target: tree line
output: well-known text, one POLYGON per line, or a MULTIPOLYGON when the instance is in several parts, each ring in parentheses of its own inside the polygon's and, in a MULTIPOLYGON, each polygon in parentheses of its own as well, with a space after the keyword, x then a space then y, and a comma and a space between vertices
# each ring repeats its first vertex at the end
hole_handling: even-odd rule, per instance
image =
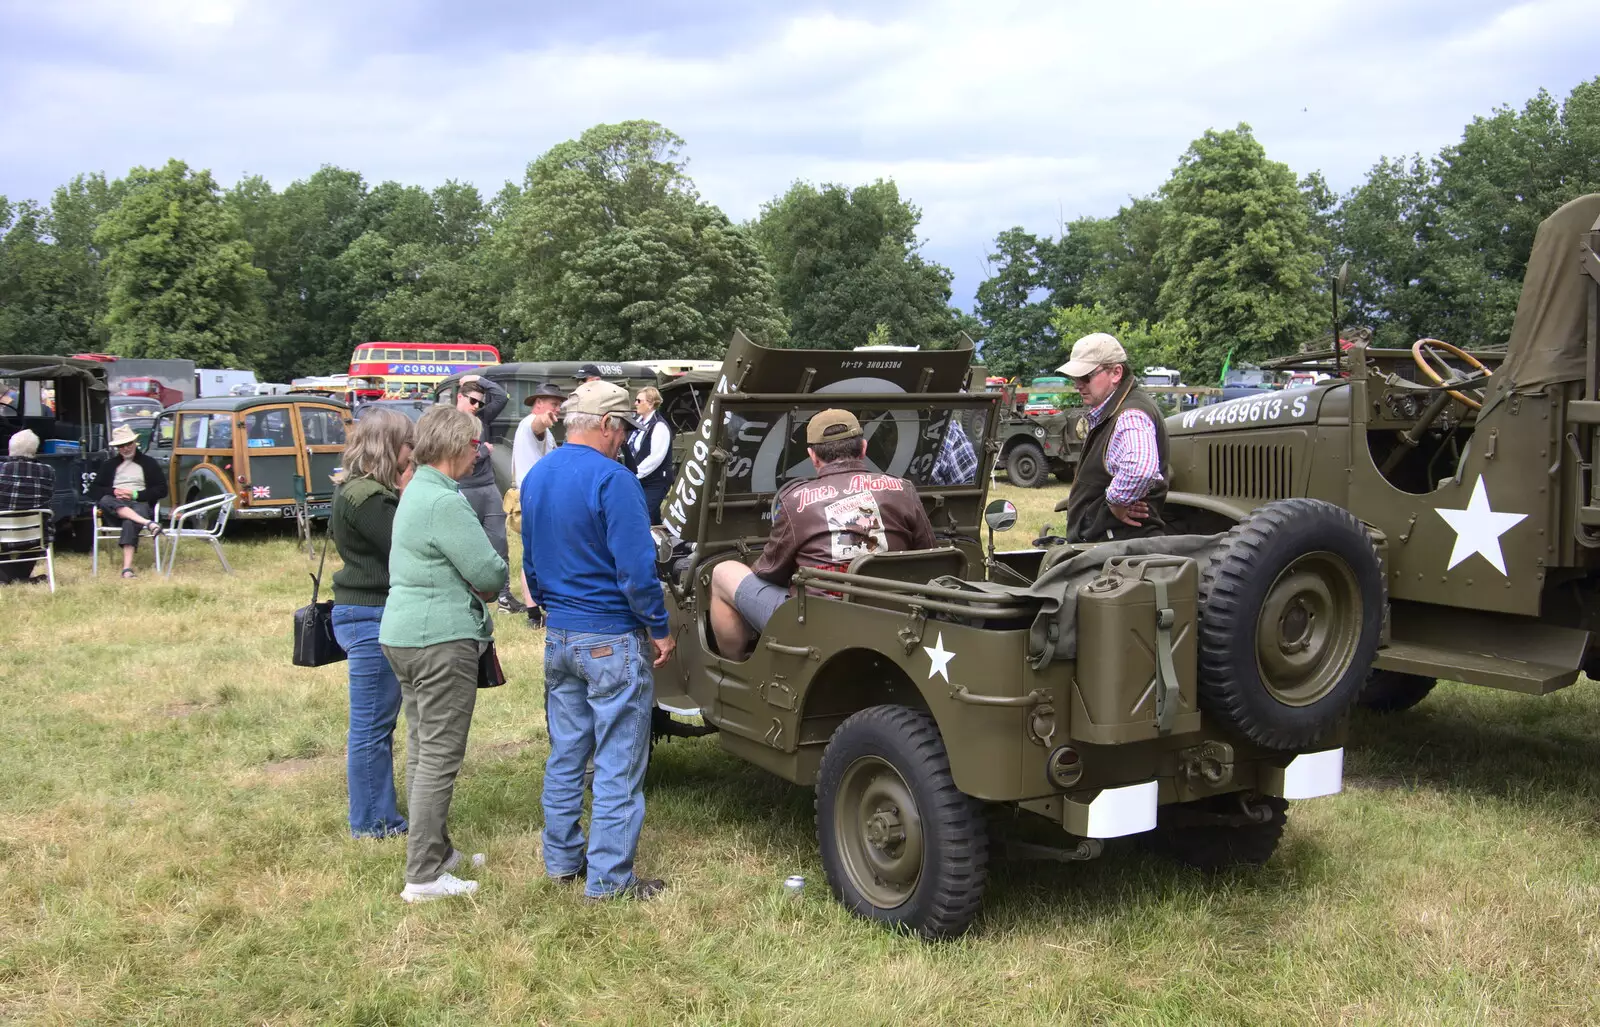
POLYGON ((734 327, 772 343, 829 348, 877 342, 944 347, 964 331, 981 341, 992 372, 1028 376, 1058 364, 1073 339, 1092 330, 1116 331, 1138 362, 1169 364, 1202 381, 1225 363, 1265 359, 1330 340, 1332 269, 1350 264, 1345 323, 1372 326, 1380 342, 1398 344, 1429 334, 1469 347, 1505 342, 1536 223, 1569 198, 1600 188, 1600 77, 1558 101, 1547 93, 1471 121, 1458 142, 1430 156, 1383 157, 1359 186, 1337 197, 1316 171, 1302 176, 1268 156, 1247 125, 1205 132, 1188 147, 1165 185, 1108 216, 1079 218, 1044 236, 1016 227, 998 233, 972 315, 951 306, 951 271, 921 255, 920 212, 889 180, 851 187, 797 182, 747 223, 735 223, 696 192, 679 137, 653 121, 599 125, 533 159, 521 180, 486 198, 475 186, 450 180, 432 190, 390 182, 370 186, 359 172, 328 166, 280 190, 256 176, 226 187, 177 159, 112 180, 102 173, 80 174, 45 203, 0 199, 0 351, 187 357, 204 366, 250 366, 271 380, 343 370, 355 345, 372 339, 494 343, 507 359, 627 359, 719 356, 734 327))

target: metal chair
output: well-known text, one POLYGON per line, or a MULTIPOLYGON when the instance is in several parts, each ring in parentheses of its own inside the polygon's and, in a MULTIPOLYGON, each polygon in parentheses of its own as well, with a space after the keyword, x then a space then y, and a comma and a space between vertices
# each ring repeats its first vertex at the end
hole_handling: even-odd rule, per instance
MULTIPOLYGON (((103 515, 97 503, 92 509, 92 559, 91 570, 93 577, 98 575, 98 554, 101 540, 116 542, 120 539, 121 529, 120 521, 117 525, 106 525, 103 521, 103 515)), ((153 544, 154 556, 154 568, 156 573, 161 573, 162 565, 159 539, 153 544)), ((152 520, 159 525, 161 519, 161 504, 159 500, 152 508, 152 520)))
POLYGON ((161 538, 170 540, 170 548, 167 556, 166 575, 170 578, 175 568, 178 543, 183 538, 199 539, 211 544, 226 573, 233 573, 220 542, 236 498, 233 492, 201 499, 176 507, 171 511, 169 524, 161 538), (185 527, 185 522, 197 521, 198 527, 185 527))
POLYGON ((53 544, 48 538, 48 528, 51 512, 47 510, 28 510, 0 512, 0 564, 33 564, 42 559, 46 564, 48 581, 51 593, 55 591, 53 567, 53 544), (22 546, 17 549, 2 548, 10 546, 22 546))

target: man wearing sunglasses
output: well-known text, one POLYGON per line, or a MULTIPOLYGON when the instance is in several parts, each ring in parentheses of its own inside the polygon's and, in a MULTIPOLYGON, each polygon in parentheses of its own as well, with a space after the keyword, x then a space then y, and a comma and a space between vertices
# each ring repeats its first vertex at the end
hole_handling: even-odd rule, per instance
POLYGON ((1067 506, 1067 539, 1086 542, 1144 537, 1166 533, 1162 507, 1170 477, 1167 437, 1162 414, 1152 398, 1140 388, 1123 346, 1109 333, 1092 333, 1075 342, 1069 361, 1058 370, 1071 379, 1089 410, 1083 454, 1067 506))
MULTIPOLYGON (((494 420, 507 403, 508 394, 497 382, 473 373, 461 379, 455 402, 456 408, 471 415, 480 423, 476 458, 470 472, 458 480, 461 495, 468 500, 497 554, 504 560, 508 555, 505 513, 502 496, 495 478, 491 457, 493 446, 490 442, 494 420)), ((510 593, 509 582, 500 593, 499 606, 504 612, 521 612, 526 608, 510 593)))

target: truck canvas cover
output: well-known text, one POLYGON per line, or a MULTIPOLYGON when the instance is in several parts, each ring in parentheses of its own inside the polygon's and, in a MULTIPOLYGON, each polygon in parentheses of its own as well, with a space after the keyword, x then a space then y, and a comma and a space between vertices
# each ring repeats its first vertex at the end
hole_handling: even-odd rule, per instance
POLYGON ((1589 194, 1568 202, 1543 221, 1537 229, 1508 346, 1508 356, 1499 373, 1509 376, 1516 392, 1539 392, 1547 385, 1585 379, 1587 296, 1591 280, 1583 270, 1585 234, 1600 229, 1600 194, 1589 194))

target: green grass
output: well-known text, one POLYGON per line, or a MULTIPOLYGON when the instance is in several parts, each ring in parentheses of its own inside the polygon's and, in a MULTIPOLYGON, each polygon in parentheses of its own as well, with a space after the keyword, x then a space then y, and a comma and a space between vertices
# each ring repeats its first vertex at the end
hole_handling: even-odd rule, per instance
MULTIPOLYGON (((63 556, 57 596, 30 587, 0 589, 6 673, 0 686, 0 1022, 170 1024, 794 1023, 1395 1024, 1579 1024, 1600 1021, 1600 700, 1589 683, 1542 700, 1446 685, 1413 712, 1355 722, 1344 795, 1293 805, 1286 841, 1265 871, 1208 879, 1114 842, 1101 861, 1079 865, 999 864, 974 933, 954 944, 922 945, 851 918, 829 899, 815 848, 810 795, 723 755, 714 739, 676 740, 656 750, 640 869, 670 879, 671 891, 656 903, 593 908, 541 877, 538 796, 547 745, 541 706, 540 637, 505 617, 500 640, 511 684, 482 697, 451 823, 459 845, 489 854, 477 900, 410 908, 399 902, 403 843, 348 840, 343 818, 344 668, 298 669, 288 664, 290 611, 306 601, 308 560, 286 540, 256 534, 228 544, 235 577, 199 550, 187 553, 174 580, 90 578, 86 556, 63 556), (786 898, 780 882, 793 872, 809 879, 802 897, 786 898)), ((1002 546, 1026 545, 1064 488, 1003 490, 1024 514, 1002 546)))

